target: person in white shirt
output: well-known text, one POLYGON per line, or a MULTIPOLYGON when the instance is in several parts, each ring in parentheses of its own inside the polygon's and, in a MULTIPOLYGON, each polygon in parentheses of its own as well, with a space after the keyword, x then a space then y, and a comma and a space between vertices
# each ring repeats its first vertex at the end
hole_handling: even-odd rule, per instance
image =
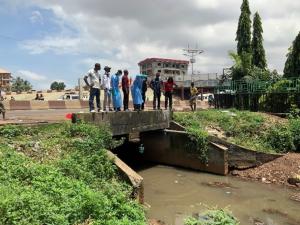
POLYGON ((105 72, 102 78, 102 86, 104 90, 104 95, 103 110, 105 111, 110 110, 108 111, 112 111, 112 109, 110 105, 111 103, 111 92, 112 94, 111 79, 110 72, 111 68, 107 66, 105 66, 104 70, 105 72))
POLYGON ((101 66, 99 63, 96 63, 94 67, 94 69, 89 70, 87 74, 84 76, 84 80, 86 84, 86 85, 90 87, 90 91, 89 104, 90 112, 95 112, 94 101, 95 96, 96 98, 96 102, 98 110, 98 112, 101 111, 100 98, 100 88, 101 80, 99 70, 100 72, 101 66))

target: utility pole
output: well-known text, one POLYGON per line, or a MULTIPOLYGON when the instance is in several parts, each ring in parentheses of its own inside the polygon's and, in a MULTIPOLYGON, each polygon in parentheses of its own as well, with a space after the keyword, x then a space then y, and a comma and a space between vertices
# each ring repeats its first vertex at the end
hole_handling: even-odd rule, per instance
POLYGON ((194 75, 194 70, 193 65, 196 61, 196 56, 199 55, 205 51, 203 50, 199 50, 201 49, 195 48, 193 49, 189 47, 189 44, 187 49, 183 49, 183 51, 186 53, 182 54, 188 57, 189 57, 192 68, 192 75, 194 75))

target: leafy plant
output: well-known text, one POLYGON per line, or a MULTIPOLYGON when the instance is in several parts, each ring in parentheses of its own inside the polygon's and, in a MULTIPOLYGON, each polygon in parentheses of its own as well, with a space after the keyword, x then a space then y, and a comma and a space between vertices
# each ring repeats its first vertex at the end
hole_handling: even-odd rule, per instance
POLYGON ((13 138, 18 136, 22 134, 23 130, 24 129, 20 126, 12 125, 5 125, 7 126, 0 127, 0 135, 2 135, 6 138, 13 138))
POLYGON ((211 209, 207 211, 199 216, 198 218, 192 217, 187 218, 184 222, 184 225, 238 225, 239 223, 237 219, 233 216, 231 212, 230 212, 226 209, 211 209))
POLYGON ((48 125, 32 127, 28 130, 23 127, 24 132, 18 133, 18 139, 13 138, 9 145, 3 141, 3 136, 0 137, 0 224, 6 225, 19 224, 23 225, 36 224, 70 225, 77 224, 83 224, 87 221, 91 221, 90 224, 97 224, 101 225, 112 224, 128 225, 126 224, 141 225, 146 224, 145 214, 141 206, 130 198, 131 188, 120 180, 117 175, 115 166, 107 156, 106 150, 120 143, 113 140, 108 129, 104 127, 97 127, 86 124, 61 124, 59 125, 48 125), (57 157, 53 157, 51 161, 41 161, 32 156, 32 152, 37 152, 36 145, 37 140, 47 154, 51 154, 51 148, 60 149, 54 151, 57 157), (11 148, 20 146, 20 142, 25 143, 26 148, 17 152, 11 148))
POLYGON ((270 127, 270 128, 266 133, 264 139, 265 137, 265 142, 267 143, 274 149, 278 152, 286 152, 295 150, 295 146, 293 140, 293 136, 291 130, 290 130, 288 125, 284 124, 277 124, 270 127))

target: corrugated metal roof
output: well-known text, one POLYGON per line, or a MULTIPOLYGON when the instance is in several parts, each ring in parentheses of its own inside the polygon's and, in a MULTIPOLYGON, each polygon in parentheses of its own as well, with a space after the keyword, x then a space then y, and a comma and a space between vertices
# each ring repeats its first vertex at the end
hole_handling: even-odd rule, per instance
POLYGON ((10 75, 10 72, 5 70, 5 69, 0 68, 0 73, 5 73, 5 74, 9 73, 10 75))
POLYGON ((141 61, 137 64, 139 65, 147 63, 156 62, 161 62, 176 63, 189 64, 189 61, 183 60, 170 59, 162 58, 148 58, 146 59, 141 61))

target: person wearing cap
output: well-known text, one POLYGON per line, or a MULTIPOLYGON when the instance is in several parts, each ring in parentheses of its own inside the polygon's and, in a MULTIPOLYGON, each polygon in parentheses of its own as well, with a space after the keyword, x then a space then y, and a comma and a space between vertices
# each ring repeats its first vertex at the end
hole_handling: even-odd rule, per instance
POLYGON ((100 98, 100 88, 101 80, 99 70, 100 72, 101 66, 99 63, 96 63, 94 67, 94 69, 89 70, 87 74, 84 76, 84 80, 86 84, 90 89, 89 106, 90 112, 95 112, 94 102, 95 96, 96 98, 96 102, 98 110, 99 111, 101 111, 100 98))
POLYGON ((155 79, 152 80, 150 84, 150 87, 153 91, 153 109, 160 109, 160 104, 161 90, 163 86, 163 82, 160 77, 160 73, 158 72, 156 75, 155 79))
POLYGON ((123 73, 124 74, 122 78, 122 85, 123 97, 123 101, 124 111, 128 111, 129 98, 129 94, 130 82, 128 76, 128 70, 124 70, 123 73))
POLYGON ((110 108, 111 102, 111 92, 112 90, 111 85, 111 81, 110 72, 111 68, 107 66, 105 66, 104 69, 105 72, 102 78, 102 86, 104 90, 104 94, 103 109, 105 111, 110 110, 108 111, 112 111, 111 106, 110 108))
POLYGON ((121 111, 121 107, 122 103, 121 94, 119 89, 120 77, 122 74, 122 70, 118 70, 116 74, 112 75, 111 79, 112 95, 114 109, 117 113, 117 111, 121 111))

